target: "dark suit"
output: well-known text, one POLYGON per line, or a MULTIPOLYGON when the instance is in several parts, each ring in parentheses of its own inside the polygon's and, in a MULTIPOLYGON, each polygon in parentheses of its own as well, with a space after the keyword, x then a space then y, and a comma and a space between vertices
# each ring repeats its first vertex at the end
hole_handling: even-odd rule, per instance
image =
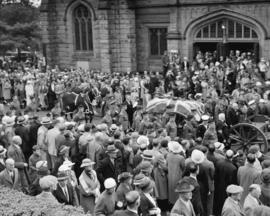
POLYGON ((228 107, 227 111, 226 112, 226 122, 228 126, 232 126, 238 123, 239 121, 239 116, 237 112, 231 107, 228 107))
POLYGON ((71 205, 76 206, 76 197, 75 190, 73 190, 72 186, 69 184, 66 185, 68 193, 68 198, 69 196, 68 200, 67 198, 59 184, 57 184, 57 188, 53 193, 53 194, 60 204, 61 203, 62 203, 66 205, 71 205))
POLYGON ((139 215, 135 213, 128 210, 120 210, 118 211, 114 211, 116 212, 112 215, 117 216, 137 216, 139 215))
POLYGON ((237 184, 237 169, 230 160, 226 159, 222 159, 217 161, 216 165, 214 182, 215 182, 214 204, 213 213, 215 215, 220 215, 224 204, 225 200, 227 197, 226 189, 228 185, 233 184, 237 184))
POLYGON ((111 161, 109 157, 107 157, 100 161, 100 162, 97 167, 96 172, 98 176, 98 178, 101 184, 101 190, 105 188, 104 187, 103 184, 106 179, 112 177, 110 178, 114 178, 117 182, 117 180, 118 175, 122 172, 122 161, 118 159, 115 159, 114 164, 111 161))
POLYGON ((200 137, 203 138, 205 133, 207 129, 206 126, 201 124, 201 125, 198 126, 196 133, 196 137, 200 137))
POLYGON ((15 129, 15 134, 21 137, 22 141, 22 146, 21 144, 22 151, 25 155, 27 162, 32 152, 32 146, 29 145, 29 130, 25 127, 21 125, 18 125, 15 129))
POLYGON ((152 208, 156 208, 155 207, 151 201, 146 197, 144 193, 141 192, 140 195, 141 200, 140 205, 140 209, 139 207, 140 212, 142 215, 143 216, 148 216, 149 214, 149 210, 154 209, 152 208))
POLYGON ((15 168, 13 172, 14 178, 13 176, 13 180, 11 177, 7 170, 8 169, 4 169, 0 174, 0 185, 2 185, 4 186, 12 189, 21 191, 22 189, 20 176, 17 169, 15 168))
POLYGON ((5 164, 0 163, 0 172, 4 170, 5 168, 5 164))

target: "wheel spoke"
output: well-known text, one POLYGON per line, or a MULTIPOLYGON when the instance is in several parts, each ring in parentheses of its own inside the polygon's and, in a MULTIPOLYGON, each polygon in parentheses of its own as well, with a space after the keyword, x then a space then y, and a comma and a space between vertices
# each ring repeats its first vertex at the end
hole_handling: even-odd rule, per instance
POLYGON ((241 137, 240 133, 235 129, 233 129, 233 133, 234 131, 236 133, 238 137, 241 137))
POLYGON ((247 146, 250 142, 258 137, 258 134, 257 134, 251 138, 247 140, 246 144, 247 146))
POLYGON ((243 143, 243 140, 242 140, 235 136, 231 135, 230 138, 237 142, 242 143, 243 143))

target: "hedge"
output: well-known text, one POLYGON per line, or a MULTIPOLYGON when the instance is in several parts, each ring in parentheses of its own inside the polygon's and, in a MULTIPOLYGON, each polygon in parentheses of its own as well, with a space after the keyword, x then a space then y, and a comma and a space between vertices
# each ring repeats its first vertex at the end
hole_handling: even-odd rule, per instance
POLYGON ((21 192, 17 191, 1 186, 0 187, 0 215, 3 216, 90 216, 90 214, 84 214, 82 208, 58 204, 45 203, 41 200, 31 196, 29 196, 21 192))

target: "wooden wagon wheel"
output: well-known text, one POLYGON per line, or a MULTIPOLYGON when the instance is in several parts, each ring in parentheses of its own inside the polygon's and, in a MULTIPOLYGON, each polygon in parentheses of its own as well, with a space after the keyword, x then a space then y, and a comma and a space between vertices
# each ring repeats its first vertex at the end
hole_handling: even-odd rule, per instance
POLYGON ((260 129, 253 125, 248 123, 240 123, 238 124, 233 126, 230 131, 230 135, 229 136, 231 145, 231 149, 235 151, 242 150, 245 152, 247 152, 250 146, 255 145, 255 144, 260 146, 261 152, 267 153, 268 149, 268 143, 267 139, 265 135, 260 129))

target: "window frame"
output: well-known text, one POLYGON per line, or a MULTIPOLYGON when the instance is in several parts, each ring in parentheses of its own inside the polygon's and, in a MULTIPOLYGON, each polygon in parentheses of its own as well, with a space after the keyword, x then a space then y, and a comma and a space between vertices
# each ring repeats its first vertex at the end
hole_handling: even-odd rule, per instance
MULTIPOLYGON (((94 19, 93 14, 91 10, 87 5, 80 3, 72 10, 72 20, 73 38, 73 52, 79 55, 89 54, 93 55, 94 53, 94 31, 93 33, 94 22, 93 24, 94 19), (77 49, 77 45, 76 30, 75 22, 78 17, 74 14, 76 14, 76 10, 81 7, 83 7, 88 10, 89 18, 88 16, 86 20, 86 17, 82 16, 82 18, 80 18, 85 20, 83 21, 88 23, 85 28, 87 36, 86 34, 87 39, 86 40, 87 50, 83 50, 82 47, 83 47, 82 36, 82 28, 79 27, 80 41, 80 48, 82 49, 77 49), (89 20, 90 18, 91 26, 91 43, 90 45, 89 34, 89 20), (91 50, 90 48, 91 46, 91 50)), ((80 22, 79 20, 78 22, 80 22)))
MULTIPOLYGON (((163 54, 162 52, 161 54, 160 38, 160 36, 158 36, 158 53, 160 54, 154 55, 151 53, 152 46, 151 48, 151 29, 157 29, 161 30, 162 29, 166 29, 166 34, 168 34, 168 26, 162 25, 164 26, 149 26, 147 27, 148 35, 148 42, 149 46, 148 48, 149 58, 155 59, 160 58, 163 54)), ((163 51, 168 50, 168 40, 166 40, 166 44, 167 48, 163 51)))

